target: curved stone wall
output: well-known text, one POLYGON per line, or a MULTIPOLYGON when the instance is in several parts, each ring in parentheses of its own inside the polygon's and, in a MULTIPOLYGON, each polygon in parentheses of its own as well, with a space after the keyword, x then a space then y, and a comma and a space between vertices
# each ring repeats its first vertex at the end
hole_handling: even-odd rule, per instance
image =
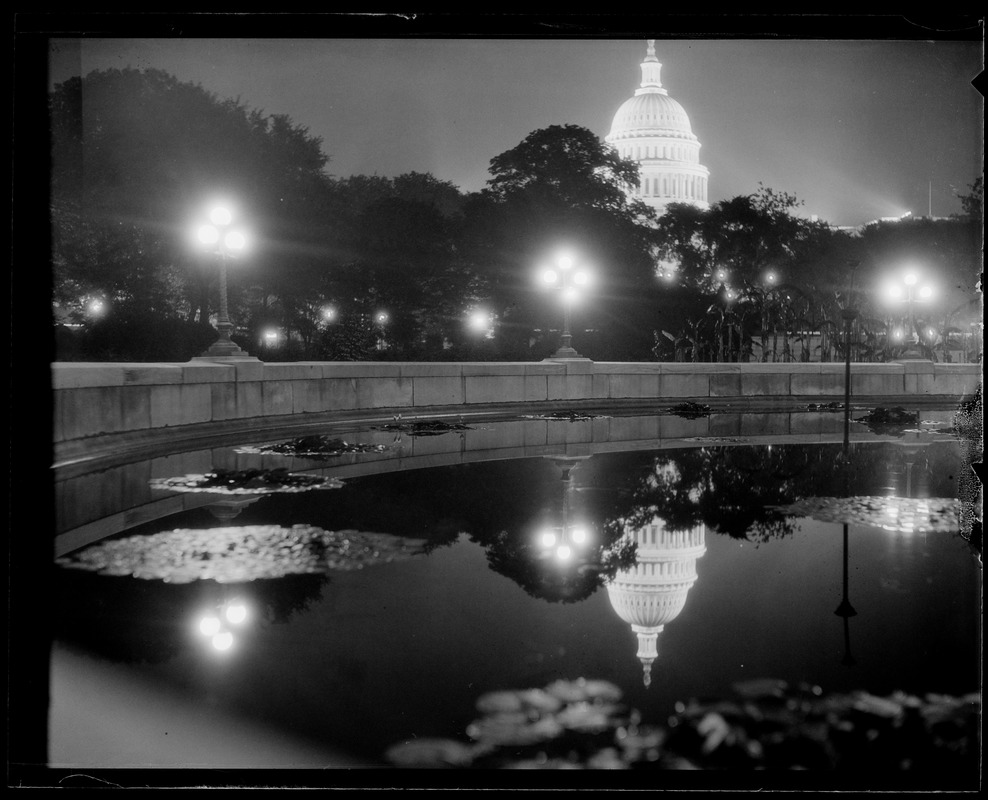
MULTIPOLYGON (((54 451, 56 464, 93 456, 98 451, 140 448, 159 440, 196 442, 202 435, 235 434, 326 419, 400 413, 448 413, 525 404, 579 407, 610 402, 637 405, 678 401, 843 400, 845 365, 837 363, 776 364, 768 363, 611 363, 574 360, 568 361, 470 363, 338 362, 265 363, 258 361, 133 364, 119 363, 56 363, 52 365, 54 451)), ((972 394, 981 381, 981 365, 910 362, 852 364, 852 396, 857 399, 958 401, 972 394)))

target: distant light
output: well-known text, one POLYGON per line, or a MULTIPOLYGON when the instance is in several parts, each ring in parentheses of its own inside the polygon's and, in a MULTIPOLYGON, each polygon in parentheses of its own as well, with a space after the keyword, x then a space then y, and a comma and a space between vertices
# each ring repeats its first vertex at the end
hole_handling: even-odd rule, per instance
POLYGON ((723 270, 721 270, 717 272, 717 279, 722 280, 726 279, 726 272, 723 270))
POLYGON ((233 624, 241 624, 246 620, 248 613, 246 606, 240 602, 227 606, 225 613, 226 619, 233 624))
POLYGON ((768 283, 774 283, 777 279, 775 274, 776 273, 770 272, 766 275, 766 279, 768 283))
POLYGON ((209 218, 214 225, 222 227, 230 224, 233 218, 232 212, 228 207, 220 205, 222 206, 214 206, 209 213, 209 218))
POLYGON ((93 299, 88 304, 88 311, 93 315, 100 315, 105 309, 105 305, 103 301, 99 299, 93 299))
POLYGON ((930 328, 927 332, 929 338, 932 339, 936 337, 936 332, 934 329, 930 328))
POLYGON ((271 329, 265 331, 263 335, 265 340, 269 343, 272 343, 278 340, 279 335, 278 331, 271 329))
POLYGON ((572 554, 571 548, 567 545, 562 545, 556 549, 556 557, 561 561, 565 561, 569 560, 572 554))
POLYGON ((901 340, 903 337, 903 331, 900 329, 895 329, 892 333, 893 338, 896 340, 901 340))
POLYGON ((216 243, 219 241, 220 235, 219 230, 215 227, 211 225, 201 225, 197 231, 197 237, 201 244, 211 245, 216 243))
POLYGON ((216 634, 211 641, 213 647, 219 651, 225 651, 230 649, 234 642, 234 638, 232 632, 224 631, 216 634))
POLYGON ((477 331, 484 331, 489 327, 490 321, 490 315, 483 311, 477 310, 472 312, 469 318, 469 324, 471 328, 477 331))
POLYGON ((336 311, 333 307, 327 306, 322 309, 322 315, 325 320, 333 320, 336 316, 336 311))
POLYGON ((385 312, 379 312, 375 317, 375 319, 378 323, 383 324, 387 322, 389 318, 388 314, 385 312))
POLYGON ((551 531, 546 531, 541 534, 540 539, 542 546, 548 548, 553 546, 556 542, 557 537, 555 533, 551 531))
POLYGON ((215 616, 210 615, 202 618, 199 624, 199 630, 202 635, 207 636, 212 636, 218 633, 221 627, 221 622, 219 618, 215 616))

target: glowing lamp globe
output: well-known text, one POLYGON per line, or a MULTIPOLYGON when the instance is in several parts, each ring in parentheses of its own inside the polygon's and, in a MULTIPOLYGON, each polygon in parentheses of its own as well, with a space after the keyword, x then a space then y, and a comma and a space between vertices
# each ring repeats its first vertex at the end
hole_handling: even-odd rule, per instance
POLYGON ((240 251, 246 249, 246 238, 242 232, 235 231, 227 234, 224 238, 224 244, 227 249, 231 251, 240 251))
POLYGON ((229 225, 233 217, 232 212, 225 206, 214 206, 209 213, 209 219, 213 224, 221 227, 224 226, 229 225))
POLYGON ((201 618, 199 625, 199 630, 202 635, 207 636, 213 636, 219 632, 221 625, 220 619, 212 615, 201 618))
POLYGON ((202 225, 197 230, 197 237, 200 243, 207 245, 212 245, 218 243, 220 236, 219 231, 213 225, 202 225))
POLYGON ((226 619, 233 624, 242 624, 247 618, 248 614, 246 606, 241 603, 236 603, 228 606, 225 611, 226 619))

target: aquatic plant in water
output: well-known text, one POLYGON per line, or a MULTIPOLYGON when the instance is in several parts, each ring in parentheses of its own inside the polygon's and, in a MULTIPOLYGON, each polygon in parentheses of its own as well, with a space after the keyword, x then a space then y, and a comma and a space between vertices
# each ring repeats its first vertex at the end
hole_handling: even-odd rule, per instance
POLYGON ((312 435, 295 438, 284 442, 272 444, 247 446, 236 448, 234 452, 250 454, 265 454, 269 453, 283 455, 313 458, 331 457, 340 455, 356 453, 383 452, 389 448, 385 445, 348 442, 343 439, 326 435, 312 435))
POLYGON ((195 492, 229 494, 249 494, 292 493, 312 490, 341 488, 344 484, 339 479, 320 476, 291 473, 281 467, 277 469, 257 469, 235 470, 218 469, 202 474, 190 474, 179 477, 152 479, 149 483, 152 489, 160 489, 178 492, 195 492))
POLYGON ((56 560, 59 566, 90 571, 105 575, 125 576, 180 584, 200 580, 212 580, 222 583, 233 583, 301 574, 314 574, 361 569, 366 566, 410 558, 424 552, 424 541, 353 530, 329 531, 309 525, 280 526, 257 525, 202 529, 180 529, 148 535, 140 535, 100 542, 56 560))
POLYGON ((881 697, 862 691, 826 694, 820 687, 803 684, 793 687, 783 680, 761 679, 735 684, 729 698, 677 702, 674 714, 661 724, 646 723, 639 711, 622 706, 620 689, 607 682, 582 679, 555 682, 542 689, 499 691, 481 696, 475 706, 482 716, 466 727, 469 742, 447 739, 416 739, 396 744, 386 751, 387 761, 398 767, 441 768, 560 769, 816 769, 830 771, 976 770, 979 758, 980 694, 957 697, 929 693, 923 697, 897 692, 881 697))

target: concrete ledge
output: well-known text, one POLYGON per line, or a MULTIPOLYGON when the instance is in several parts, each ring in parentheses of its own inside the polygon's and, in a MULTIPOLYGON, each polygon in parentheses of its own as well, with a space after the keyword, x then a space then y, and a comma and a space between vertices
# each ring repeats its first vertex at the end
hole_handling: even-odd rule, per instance
MULTIPOLYGON (((213 361, 198 358, 188 363, 53 363, 53 442, 77 452, 85 441, 210 423, 219 425, 340 413, 441 407, 458 408, 519 403, 666 402, 679 399, 735 399, 754 404, 772 398, 833 399, 844 395, 844 365, 839 363, 597 363, 587 360, 526 362, 415 363, 397 362, 324 362, 268 363, 252 360, 213 361)), ((852 396, 898 402, 916 399, 970 397, 981 383, 981 365, 906 361, 889 363, 856 363, 851 365, 852 396)))

